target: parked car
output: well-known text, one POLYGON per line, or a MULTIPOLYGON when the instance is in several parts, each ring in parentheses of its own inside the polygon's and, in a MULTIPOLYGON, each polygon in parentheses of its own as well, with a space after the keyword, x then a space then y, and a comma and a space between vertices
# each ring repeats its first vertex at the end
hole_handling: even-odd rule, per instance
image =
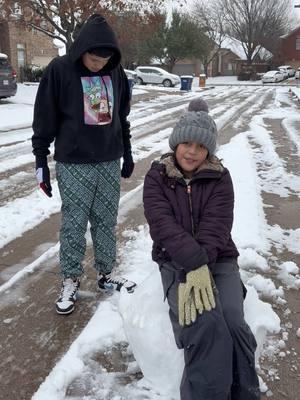
POLYGON ((0 53, 0 99, 16 95, 17 89, 16 73, 11 66, 8 61, 8 57, 6 54, 0 53))
POLYGON ((157 67, 140 66, 136 68, 137 78, 137 82, 140 84, 161 84, 166 87, 171 87, 181 83, 181 81, 179 76, 168 72, 161 68, 157 67))
POLYGON ((289 77, 293 77, 295 75, 295 71, 291 66, 287 65, 282 65, 284 66, 279 66, 278 69, 287 71, 289 77))
POLYGON ((130 99, 132 98, 133 90, 134 85, 137 83, 137 73, 134 71, 126 69, 124 69, 124 71, 128 79, 129 86, 130 92, 130 99))
POLYGON ((288 70, 284 68, 279 68, 278 66, 278 71, 279 71, 283 74, 283 78, 284 80, 289 78, 289 74, 288 70))
POLYGON ((271 70, 273 71, 269 71, 263 75, 262 79, 262 83, 276 83, 281 81, 284 79, 283 74, 281 71, 271 70))
POLYGON ((296 79, 300 79, 300 67, 298 67, 296 71, 295 76, 296 79))
POLYGON ((136 84, 137 81, 137 73, 134 71, 126 69, 124 69, 126 75, 128 79, 132 79, 136 84))

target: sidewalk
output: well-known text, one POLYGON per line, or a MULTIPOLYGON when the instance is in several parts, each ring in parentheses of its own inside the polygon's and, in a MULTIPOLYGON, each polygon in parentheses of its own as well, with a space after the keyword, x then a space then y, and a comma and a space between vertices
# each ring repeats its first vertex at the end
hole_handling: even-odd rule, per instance
MULTIPOLYGON (((297 81, 294 79, 288 79, 282 82, 274 84, 265 84, 263 85, 261 80, 251 81, 238 81, 237 76, 219 76, 215 77, 210 77, 206 79, 206 86, 236 85, 241 86, 293 86, 291 87, 297 86, 297 81)), ((199 87, 199 77, 194 77, 192 87, 193 85, 193 88, 199 87)))

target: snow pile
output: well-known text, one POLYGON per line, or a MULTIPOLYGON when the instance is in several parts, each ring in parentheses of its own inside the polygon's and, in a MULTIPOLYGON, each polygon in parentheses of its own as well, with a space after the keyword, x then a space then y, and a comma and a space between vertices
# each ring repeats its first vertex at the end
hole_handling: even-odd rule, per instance
POLYGON ((255 354, 256 362, 258 365, 260 355, 268 333, 278 333, 280 330, 280 320, 276 313, 273 310, 271 305, 260 300, 256 291, 254 287, 247 286, 247 295, 244 303, 245 319, 252 331, 256 339, 257 343, 257 349, 255 354))
POLYGON ((292 288, 299 289, 300 287, 300 283, 299 268, 294 262, 290 261, 289 262, 285 262, 279 266, 279 271, 277 275, 278 279, 285 283, 287 287, 292 288))
POLYGON ((177 349, 170 321, 168 315, 168 307, 167 302, 163 302, 163 293, 160 275, 157 267, 142 284, 138 288, 133 296, 122 296, 120 303, 120 309, 124 322, 124 327, 128 341, 131 345, 132 350, 135 358, 144 375, 144 379, 160 393, 174 397, 178 396, 180 383, 184 364, 183 355, 183 351, 177 349))
POLYGON ((122 326, 122 320, 114 304, 105 300, 100 304, 92 318, 80 335, 73 343, 68 351, 61 360, 54 368, 46 380, 32 398, 32 400, 61 400, 65 399, 65 393, 70 383, 83 372, 85 365, 84 360, 90 355, 100 350, 113 345, 113 343, 125 341, 122 326), (103 320, 110 321, 106 324, 102 324, 103 320))

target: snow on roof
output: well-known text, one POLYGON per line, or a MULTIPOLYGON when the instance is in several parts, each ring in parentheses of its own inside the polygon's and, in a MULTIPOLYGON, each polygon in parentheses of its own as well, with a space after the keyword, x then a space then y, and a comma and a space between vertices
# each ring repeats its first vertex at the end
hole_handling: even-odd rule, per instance
MULTIPOLYGON (((224 48, 231 50, 234 53, 242 60, 246 60, 246 55, 244 49, 242 45, 242 42, 236 39, 226 36, 223 41, 221 47, 224 48)), ((272 53, 263 47, 262 46, 258 53, 261 58, 262 59, 266 60, 272 57, 272 53)), ((254 53, 255 55, 256 53, 256 49, 254 53)))
POLYGON ((244 59, 246 58, 246 56, 243 48, 241 42, 233 38, 226 36, 223 41, 221 47, 224 48, 231 50, 232 52, 236 54, 239 58, 244 59))
POLYGON ((2 53, 0 53, 0 57, 3 58, 8 58, 8 56, 6 54, 2 53))
POLYGON ((291 31, 284 35, 280 36, 280 38, 284 39, 288 37, 293 34, 299 30, 300 30, 300 25, 297 26, 291 31))

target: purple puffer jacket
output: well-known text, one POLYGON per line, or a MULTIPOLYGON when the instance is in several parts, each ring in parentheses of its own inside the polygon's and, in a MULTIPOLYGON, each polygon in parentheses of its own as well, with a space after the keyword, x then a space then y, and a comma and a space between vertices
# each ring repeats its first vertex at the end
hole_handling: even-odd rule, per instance
POLYGON ((218 260, 229 258, 237 258, 239 254, 231 236, 233 220, 234 195, 232 181, 229 172, 216 157, 202 164, 189 182, 185 180, 180 170, 175 166, 173 154, 167 154, 158 161, 153 163, 145 178, 143 198, 145 215, 150 227, 150 233, 153 240, 153 247, 152 256, 153 260, 160 264, 167 261, 173 261, 187 272, 205 264, 212 265, 218 260))

